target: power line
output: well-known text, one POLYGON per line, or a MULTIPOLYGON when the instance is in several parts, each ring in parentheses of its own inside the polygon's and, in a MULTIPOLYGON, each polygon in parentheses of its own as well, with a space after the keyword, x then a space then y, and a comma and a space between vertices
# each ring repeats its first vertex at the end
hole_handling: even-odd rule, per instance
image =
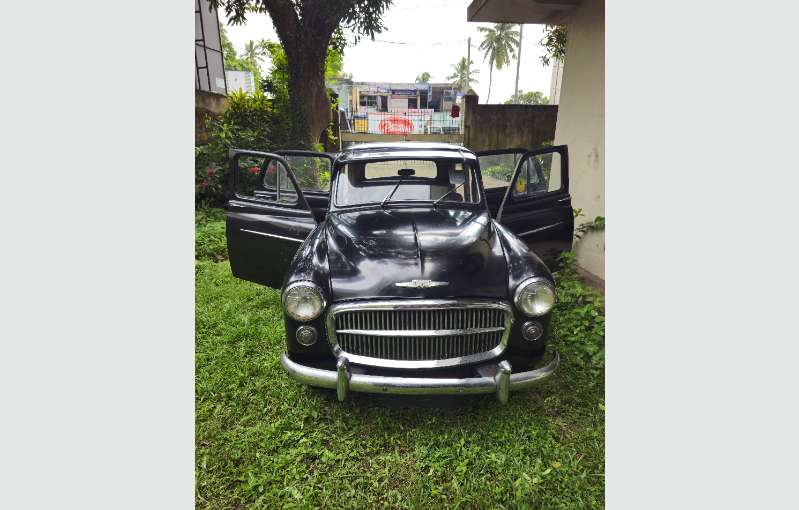
POLYGON ((456 3, 430 4, 416 6, 404 7, 397 7, 389 8, 389 10, 409 10, 426 9, 447 7, 456 6, 468 6, 472 2, 468 2, 464 3, 456 3))
POLYGON ((393 41, 376 39, 371 42, 377 42, 382 43, 402 45, 420 45, 424 46, 435 45, 461 44, 467 40, 465 39, 458 40, 452 41, 430 42, 411 42, 393 41))

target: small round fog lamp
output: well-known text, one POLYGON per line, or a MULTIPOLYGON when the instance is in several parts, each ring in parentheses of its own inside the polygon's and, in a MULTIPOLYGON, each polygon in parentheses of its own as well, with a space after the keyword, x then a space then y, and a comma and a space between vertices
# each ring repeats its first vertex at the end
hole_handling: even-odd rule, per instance
POLYGON ((317 340, 317 332, 315 328, 311 326, 300 326, 296 331, 296 338, 299 343, 304 346, 310 346, 314 344, 317 340))
POLYGON ((528 321, 522 325, 522 335, 525 340, 530 341, 535 341, 541 338, 543 334, 543 328, 541 324, 535 321, 528 321))

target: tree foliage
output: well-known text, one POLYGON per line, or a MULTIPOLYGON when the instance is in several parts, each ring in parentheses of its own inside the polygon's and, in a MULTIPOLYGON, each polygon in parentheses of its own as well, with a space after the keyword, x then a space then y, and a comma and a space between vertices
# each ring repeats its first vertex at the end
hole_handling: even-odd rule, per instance
POLYGON ((220 26, 220 31, 224 62, 224 66, 226 70, 248 71, 252 73, 257 88, 263 76, 262 70, 258 63, 262 59, 264 54, 262 49, 251 40, 246 44, 244 53, 239 57, 232 43, 228 38, 224 27, 220 26), (250 52, 248 48, 255 51, 250 52))
POLYGON ((484 27, 478 27, 478 31, 484 34, 484 38, 479 47, 484 53, 484 60, 488 60, 489 66, 489 86, 486 103, 490 97, 493 69, 499 70, 508 65, 515 58, 519 43, 519 31, 515 28, 519 25, 508 23, 497 23, 492 28, 484 27))
POLYGON ((558 25, 546 25, 544 29, 544 35, 538 43, 544 48, 545 52, 541 57, 541 61, 544 66, 549 66, 553 60, 564 61, 566 52, 567 34, 567 27, 558 25))
POLYGON ((531 91, 525 92, 520 90, 516 102, 513 97, 512 97, 504 102, 504 104, 520 104, 541 105, 545 105, 549 103, 549 98, 539 91, 531 91))
POLYGON ((230 23, 243 24, 249 12, 267 13, 271 18, 287 58, 292 139, 299 145, 308 146, 319 138, 330 119, 330 105, 325 88, 325 63, 330 45, 342 49, 344 42, 343 30, 348 31, 356 41, 364 36, 371 37, 383 30, 382 16, 393 0, 211 0, 212 4, 224 12, 230 23))

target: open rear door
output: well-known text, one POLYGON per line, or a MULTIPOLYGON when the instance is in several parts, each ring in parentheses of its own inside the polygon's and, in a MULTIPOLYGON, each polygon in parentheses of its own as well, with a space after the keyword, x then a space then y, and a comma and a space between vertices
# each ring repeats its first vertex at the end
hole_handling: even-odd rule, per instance
MULTIPOLYGON (((509 179, 504 168, 501 177, 508 185, 504 187, 501 201, 496 205, 497 196, 491 197, 492 191, 489 187, 486 191, 490 209, 496 220, 520 237, 534 251, 551 266, 561 252, 571 250, 574 222, 569 191, 568 168, 568 153, 566 145, 522 152, 517 149, 478 154, 481 165, 481 173, 485 173, 483 165, 487 155, 494 158, 504 155, 508 162, 515 161, 515 169, 509 179)), ((490 179, 492 171, 499 175, 499 170, 488 170, 490 179)), ((499 190, 494 190, 496 196, 499 190)))
POLYGON ((239 150, 231 150, 229 154, 233 193, 226 206, 226 235, 232 274, 237 277, 274 288, 281 288, 288 266, 297 250, 317 224, 300 186, 287 161, 278 154, 239 150))

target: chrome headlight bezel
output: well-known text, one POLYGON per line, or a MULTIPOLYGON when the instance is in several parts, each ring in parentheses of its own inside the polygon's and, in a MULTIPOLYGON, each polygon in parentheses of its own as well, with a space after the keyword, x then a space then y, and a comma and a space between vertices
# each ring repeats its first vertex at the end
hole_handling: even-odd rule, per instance
POLYGON ((288 315, 292 319, 299 322, 309 322, 320 317, 326 308, 327 302, 323 291, 318 285, 311 281, 301 280, 287 285, 283 292, 281 301, 284 313, 288 315), (290 310, 287 305, 287 298, 290 292, 302 287, 309 289, 317 295, 319 299, 319 307, 312 315, 301 315, 297 314, 296 310, 290 310))
POLYGON ((514 306, 518 311, 528 317, 541 317, 551 312, 556 303, 556 294, 554 285, 548 279, 541 277, 532 277, 522 281, 516 288, 514 292, 514 306), (525 310, 520 304, 522 292, 530 286, 534 286, 538 288, 547 289, 552 295, 552 304, 545 311, 536 313, 537 312, 525 310))

